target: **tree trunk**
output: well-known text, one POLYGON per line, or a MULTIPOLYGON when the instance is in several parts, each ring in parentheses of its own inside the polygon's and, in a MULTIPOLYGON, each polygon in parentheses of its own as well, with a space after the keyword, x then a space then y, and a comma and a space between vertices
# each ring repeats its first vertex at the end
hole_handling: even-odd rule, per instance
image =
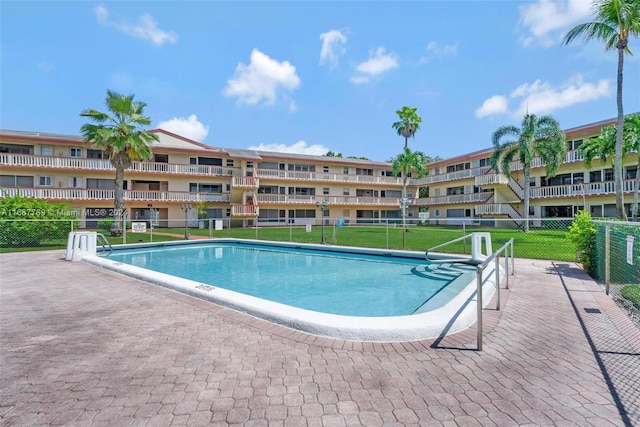
POLYGON ((638 205, 639 201, 640 185, 640 153, 638 153, 638 157, 636 173, 635 187, 634 190, 632 206, 632 220, 637 222, 640 218, 640 208, 638 205))
POLYGON ((116 174, 114 184, 114 218, 111 229, 112 236, 121 236, 123 232, 125 225, 123 221, 124 203, 123 185, 124 177, 124 169, 120 167, 116 167, 116 174))
POLYGON ((530 194, 529 196, 530 190, 530 164, 523 164, 524 174, 524 219, 525 221, 523 231, 528 232, 529 230, 529 200, 530 194))
POLYGON ((627 216, 624 207, 624 197, 623 192, 622 169, 623 141, 623 123, 624 119, 622 93, 623 81, 623 71, 624 45, 618 41, 618 59, 617 82, 617 106, 618 114, 616 126, 615 159, 614 157, 614 178, 616 202, 616 213, 618 218, 627 221, 627 216))

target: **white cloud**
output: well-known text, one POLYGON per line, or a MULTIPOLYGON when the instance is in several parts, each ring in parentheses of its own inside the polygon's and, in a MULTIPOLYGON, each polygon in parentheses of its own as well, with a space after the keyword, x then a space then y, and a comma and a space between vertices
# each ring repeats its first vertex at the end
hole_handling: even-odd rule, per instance
POLYGON ((458 48, 457 44, 450 45, 438 46, 436 42, 432 41, 427 46, 426 50, 431 53, 439 57, 451 55, 457 55, 457 48, 458 48))
POLYGON ((264 101, 268 104, 275 104, 278 90, 293 91, 300 86, 301 81, 296 72, 296 68, 287 61, 278 62, 257 49, 253 49, 250 56, 250 64, 239 63, 236 68, 234 76, 228 80, 223 92, 225 96, 238 98, 238 102, 251 105, 264 101))
POLYGON ((520 13, 520 21, 527 30, 529 34, 521 38, 521 42, 526 46, 537 44, 548 47, 559 42, 566 31, 572 26, 582 21, 592 14, 591 2, 584 0, 538 0, 537 2, 525 5, 519 7, 520 13))
POLYGON ((585 81, 581 75, 576 75, 560 85, 554 87, 551 83, 537 80, 532 83, 525 83, 519 86, 511 92, 508 98, 501 95, 495 95, 485 100, 482 106, 475 111, 476 117, 480 118, 493 115, 509 114, 516 118, 522 118, 527 112, 535 114, 550 114, 558 110, 578 104, 592 101, 612 95, 613 88, 609 80, 603 79, 594 83, 585 81), (518 105, 515 109, 509 108, 508 103, 512 101, 518 105))
POLYGON ((160 128, 178 135, 200 142, 204 140, 208 134, 209 130, 209 126, 205 125, 198 120, 196 115, 192 114, 188 118, 176 117, 169 120, 160 122, 157 128, 160 128))
POLYGON ((109 18, 109 13, 107 9, 104 5, 100 5, 95 8, 95 13, 99 23, 104 26, 116 28, 120 32, 149 41, 157 46, 161 46, 166 43, 176 43, 178 37, 176 33, 171 31, 164 31, 158 28, 157 23, 150 14, 144 14, 140 17, 138 25, 135 25, 121 21, 114 21, 109 18))
POLYGON ((377 49, 370 51, 368 60, 361 63, 356 66, 356 71, 360 73, 351 78, 351 82, 357 84, 365 83, 371 80, 371 78, 376 77, 390 70, 398 67, 398 58, 396 54, 392 53, 387 53, 384 47, 380 46, 377 49))
POLYGON ((346 36, 339 30, 333 29, 325 33, 321 33, 320 38, 322 41, 322 46, 320 56, 320 64, 323 65, 327 64, 330 70, 336 69, 339 57, 343 55, 346 51, 345 45, 347 41, 346 36))
POLYGON ((330 149, 318 144, 308 145, 306 142, 301 140, 291 145, 279 144, 275 143, 271 144, 266 144, 262 143, 258 145, 250 146, 248 149, 252 150, 299 154, 316 155, 325 155, 330 149))
POLYGON ((484 116, 503 114, 508 111, 508 102, 507 98, 501 95, 495 95, 485 100, 480 108, 476 109, 475 113, 476 117, 481 118, 486 117, 484 116))

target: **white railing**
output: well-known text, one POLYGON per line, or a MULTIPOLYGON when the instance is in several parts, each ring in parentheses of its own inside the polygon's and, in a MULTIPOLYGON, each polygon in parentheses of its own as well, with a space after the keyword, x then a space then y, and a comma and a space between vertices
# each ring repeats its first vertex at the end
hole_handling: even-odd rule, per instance
MULTIPOLYGON (((108 170, 115 170, 108 159, 100 159, 65 157, 43 156, 1 153, 0 156, 0 165, 5 166, 22 166, 67 169, 108 170)), ((217 166, 183 164, 134 161, 129 170, 140 172, 194 175, 235 176, 240 174, 240 169, 217 166)))
POLYGON ((476 215, 507 215, 511 218, 522 218, 521 214, 508 204, 502 204, 498 203, 496 204, 487 204, 477 205, 474 207, 476 215))
POLYGON ((329 204, 336 205, 364 205, 387 206, 399 206, 399 198, 395 197, 379 197, 357 196, 339 196, 295 195, 271 194, 256 194, 256 202, 262 205, 267 204, 314 204, 318 201, 322 201, 326 200, 329 204))
POLYGON ((232 213, 231 211, 232 216, 257 216, 258 214, 258 207, 254 205, 232 205, 231 207, 232 209, 232 213))
POLYGON ((252 177, 242 176, 244 177, 235 176, 237 177, 233 177, 233 187, 238 187, 255 188, 259 187, 259 179, 252 177))
MULTIPOLYGON (((615 193, 615 181, 606 181, 604 182, 598 182, 539 187, 530 188, 530 198, 534 199, 539 198, 579 197, 585 196, 604 195, 610 195, 615 193)), ((623 193, 632 193, 635 188, 635 179, 623 180, 623 193)))
MULTIPOLYGON (((12 197, 18 194, 24 197, 53 200, 114 200, 114 190, 104 189, 57 188, 41 187, 43 188, 3 188, 0 192, 0 198, 7 197, 12 197)), ((175 202, 197 202, 201 201, 218 202, 230 202, 230 197, 228 193, 207 193, 185 192, 170 191, 124 190, 123 193, 124 200, 158 201, 175 202)))
POLYGON ((508 184, 509 180, 504 174, 499 174, 493 173, 491 174, 487 174, 475 177, 475 185, 477 186, 500 185, 504 185, 508 184))
POLYGON ((339 182, 359 183, 380 184, 402 185, 402 177, 373 176, 371 175, 344 174, 340 174, 321 172, 290 171, 270 169, 257 169, 257 176, 261 178, 306 181, 339 182))
POLYGON ((474 193, 457 195, 441 196, 422 198, 417 199, 415 205, 420 206, 424 206, 444 204, 459 203, 468 203, 483 202, 490 198, 494 194, 489 192, 485 192, 481 193, 474 193))
POLYGON ((424 185, 467 178, 473 177, 486 174, 490 169, 490 165, 481 167, 451 172, 435 175, 429 175, 423 178, 410 180, 410 185, 424 185))

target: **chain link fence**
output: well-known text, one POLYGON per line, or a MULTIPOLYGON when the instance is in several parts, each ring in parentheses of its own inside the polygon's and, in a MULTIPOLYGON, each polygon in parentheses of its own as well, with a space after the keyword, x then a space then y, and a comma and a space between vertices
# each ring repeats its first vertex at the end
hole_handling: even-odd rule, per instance
POLYGON ((636 222, 604 221, 596 220, 592 222, 596 228, 592 276, 604 286, 605 290, 630 316, 640 328, 640 223, 636 222))

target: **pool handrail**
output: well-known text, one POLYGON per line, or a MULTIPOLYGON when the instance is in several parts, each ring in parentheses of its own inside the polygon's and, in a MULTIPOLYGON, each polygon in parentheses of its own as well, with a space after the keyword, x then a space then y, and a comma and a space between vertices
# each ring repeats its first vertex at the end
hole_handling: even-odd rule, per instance
POLYGON ((102 252, 105 252, 107 247, 108 247, 109 253, 110 255, 112 253, 113 249, 110 243, 106 237, 101 233, 96 233, 98 241, 102 240, 100 243, 102 247, 102 252), (106 242, 106 246, 105 248, 105 244, 106 242))
POLYGON ((495 279, 496 293, 496 310, 500 310, 500 255, 504 250, 505 254, 505 267, 506 289, 509 289, 509 268, 508 261, 510 256, 511 260, 511 274, 514 275, 514 260, 513 247, 514 239, 510 238, 506 243, 476 266, 477 288, 477 350, 482 351, 483 344, 482 341, 483 333, 482 312, 483 308, 482 295, 483 273, 485 269, 491 261, 495 259, 495 265, 494 269, 496 280, 495 279), (510 247, 510 254, 506 251, 510 247))
POLYGON ((453 258, 436 258, 430 257, 429 252, 442 247, 449 245, 449 244, 458 242, 472 237, 472 234, 468 234, 463 236, 441 244, 435 246, 426 250, 425 253, 425 260, 435 263, 459 263, 477 266, 483 261, 479 259, 473 259, 472 257, 451 255, 448 254, 448 256, 453 256, 453 258))

